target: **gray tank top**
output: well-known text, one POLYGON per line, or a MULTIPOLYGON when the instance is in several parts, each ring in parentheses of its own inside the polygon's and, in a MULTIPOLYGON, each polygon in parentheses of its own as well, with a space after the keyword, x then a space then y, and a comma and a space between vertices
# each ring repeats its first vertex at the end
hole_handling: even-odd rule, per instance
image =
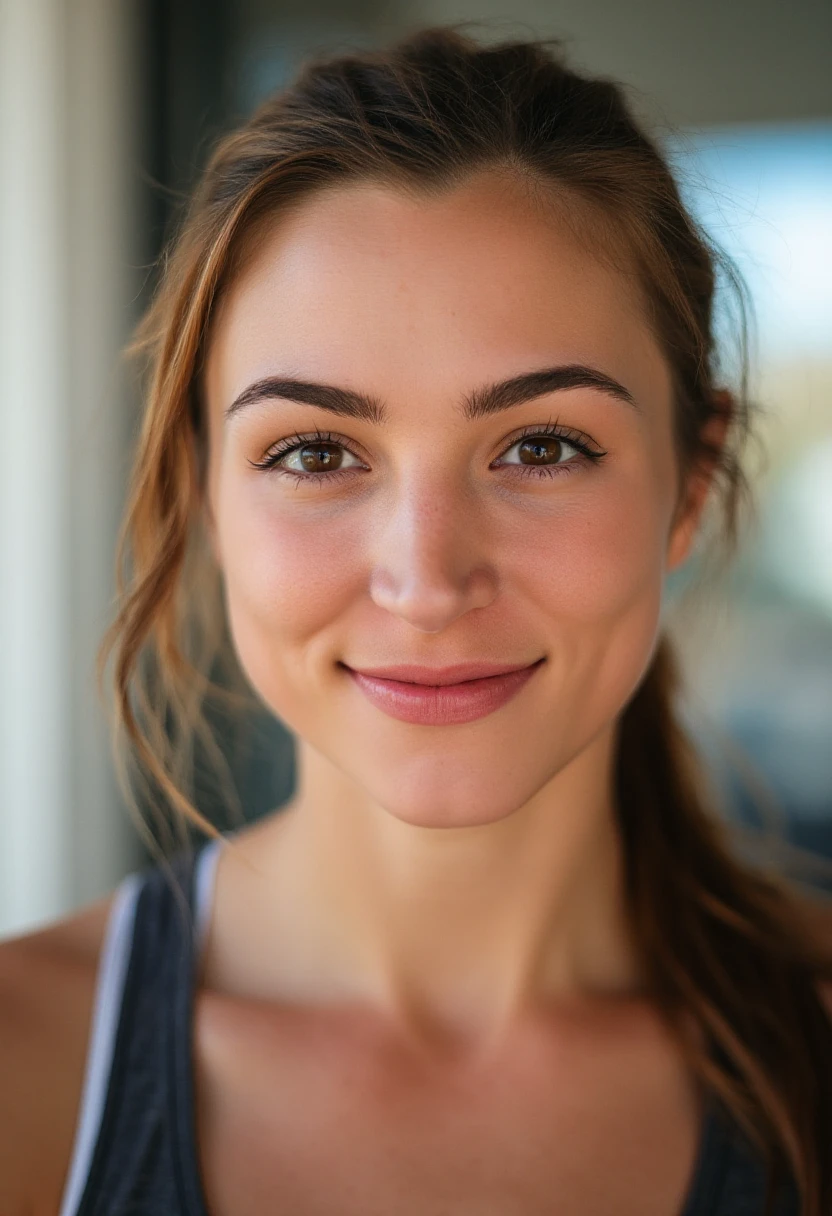
MULTIPOLYGON (((119 887, 112 907, 98 970, 97 989, 73 1153, 59 1216, 210 1216, 200 1178, 195 1132, 191 1040, 194 977, 209 913, 219 842, 213 841, 192 854, 180 854, 172 863, 174 882, 158 867, 128 877, 119 887)), ((764 1216, 765 1166, 714 1096, 705 1113, 695 1165, 684 1206, 676 1216, 764 1216)), ((781 1187, 770 1216, 799 1216, 800 1206, 791 1177, 781 1187)), ((281 1216, 280 1199, 276 1193, 272 1212, 281 1216)))

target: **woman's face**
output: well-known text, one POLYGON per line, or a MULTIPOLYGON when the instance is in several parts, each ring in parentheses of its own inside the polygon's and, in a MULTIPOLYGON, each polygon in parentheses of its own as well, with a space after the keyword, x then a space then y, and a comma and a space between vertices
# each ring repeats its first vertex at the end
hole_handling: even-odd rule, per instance
POLYGON ((644 318, 633 278, 603 265, 578 244, 568 225, 535 206, 523 189, 492 173, 428 202, 377 185, 351 185, 313 198, 292 214, 276 219, 226 293, 214 320, 204 378, 209 417, 209 511, 233 637, 244 670, 261 698, 286 725, 393 816, 425 826, 485 823, 508 815, 537 794, 616 721, 645 671, 657 638, 664 573, 685 558, 693 521, 673 526, 679 486, 673 451, 670 371, 644 318), (476 661, 517 668, 542 661, 509 700, 461 707, 450 698, 450 721, 414 720, 406 697, 388 713, 350 672, 406 664, 438 669, 476 661), (556 370, 577 365, 616 383, 605 389, 556 370), (301 381, 307 388, 264 383, 268 379, 301 381))

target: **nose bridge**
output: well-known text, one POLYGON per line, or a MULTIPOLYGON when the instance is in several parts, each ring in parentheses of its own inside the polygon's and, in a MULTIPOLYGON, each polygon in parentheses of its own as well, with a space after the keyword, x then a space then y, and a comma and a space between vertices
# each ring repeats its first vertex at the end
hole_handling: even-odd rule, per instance
POLYGON ((432 475, 425 475, 423 468, 401 478, 381 526, 372 575, 372 595, 379 605, 409 620, 414 626, 431 632, 442 628, 470 608, 484 606, 494 594, 496 579, 484 549, 482 521, 477 522, 477 505, 461 473, 455 479, 434 469, 432 475))

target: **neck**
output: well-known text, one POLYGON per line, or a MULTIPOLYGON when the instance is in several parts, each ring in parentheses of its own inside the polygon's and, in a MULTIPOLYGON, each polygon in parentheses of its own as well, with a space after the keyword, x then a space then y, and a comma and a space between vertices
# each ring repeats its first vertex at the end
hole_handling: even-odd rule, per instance
POLYGON ((263 954, 244 987, 292 989, 294 996, 319 1002, 367 1001, 420 1040, 460 1039, 496 1042, 519 1017, 544 1007, 617 999, 638 993, 639 982, 624 911, 622 857, 611 792, 612 735, 600 737, 527 804, 496 822, 463 827, 423 827, 405 823, 373 804, 318 754, 300 747, 298 792, 286 808, 242 836, 240 844, 263 881, 238 887, 237 912, 245 899, 261 928, 245 940, 263 939, 263 923, 275 925, 276 954, 263 954), (270 976, 277 958, 283 975, 270 976))

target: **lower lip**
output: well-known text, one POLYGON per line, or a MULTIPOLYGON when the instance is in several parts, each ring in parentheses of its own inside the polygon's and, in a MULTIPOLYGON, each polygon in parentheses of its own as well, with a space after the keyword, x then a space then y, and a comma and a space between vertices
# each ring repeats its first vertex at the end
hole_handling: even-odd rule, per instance
POLYGON ((543 663, 542 659, 536 663, 514 672, 443 686, 426 685, 373 677, 348 669, 354 681, 370 701, 389 716, 407 723, 426 725, 445 725, 466 723, 485 717, 505 704, 518 693, 543 663))

